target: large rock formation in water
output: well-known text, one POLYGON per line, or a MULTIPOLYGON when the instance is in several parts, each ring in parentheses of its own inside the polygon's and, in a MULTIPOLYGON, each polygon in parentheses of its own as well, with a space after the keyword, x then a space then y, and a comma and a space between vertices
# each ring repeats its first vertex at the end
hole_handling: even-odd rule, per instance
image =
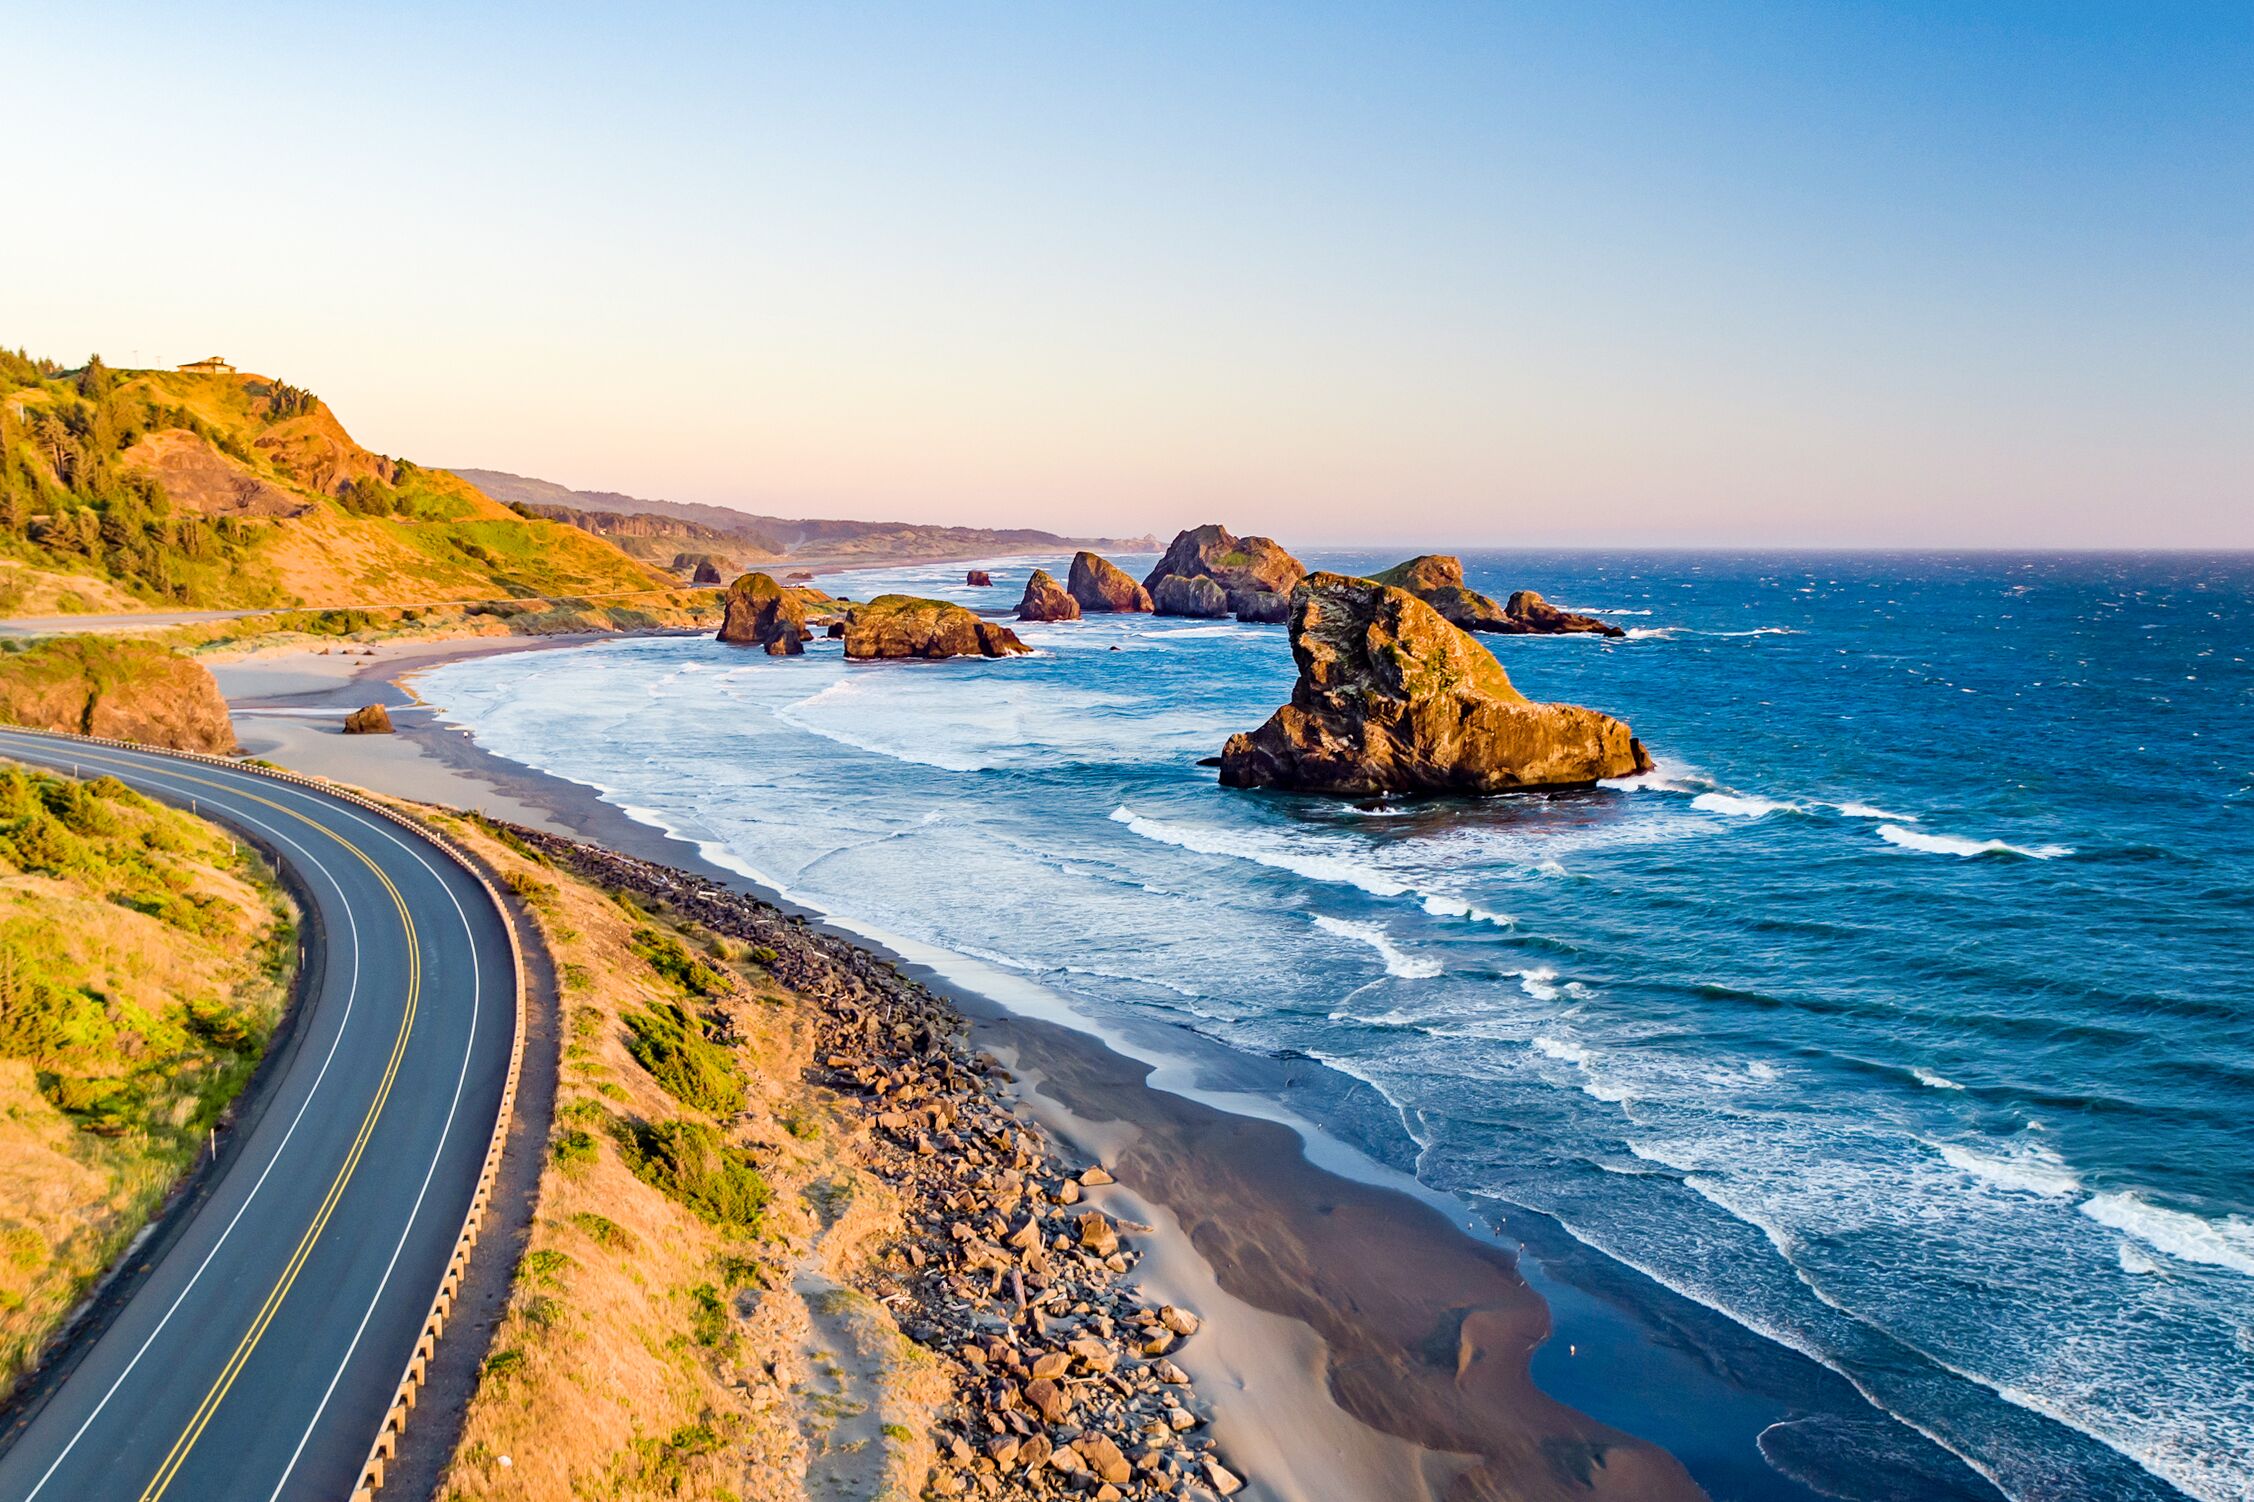
POLYGON ((854 608, 847 615, 843 635, 845 655, 850 659, 939 659, 957 656, 1001 657, 1030 651, 1007 627, 983 619, 965 607, 949 602, 889 593, 854 608))
POLYGON ((1203 608, 1210 598, 1202 591, 1166 587, 1169 579, 1212 581, 1225 601, 1225 609, 1245 620, 1285 620, 1292 590, 1305 575, 1303 566, 1272 539, 1258 536, 1239 538, 1220 525, 1207 525, 1179 533, 1144 583, 1159 614, 1211 615, 1220 613, 1203 608), (1198 609, 1176 608, 1168 602, 1198 604, 1198 609))
POLYGON ((1423 601, 1400 587, 1318 572, 1295 591, 1289 633, 1300 675, 1291 700, 1256 731, 1230 737, 1221 757, 1221 782, 1231 786, 1271 786, 1353 796, 1387 792, 1493 793, 1579 786, 1651 769, 1649 756, 1624 722, 1580 706, 1531 702, 1518 692, 1493 654, 1423 601))
POLYGON ((1018 610, 1019 620, 1047 622, 1079 619, 1082 614, 1081 604, 1046 571, 1037 569, 1031 574, 1018 610))
POLYGON ((1407 590, 1433 607, 1451 623, 1467 631, 1503 632, 1509 629, 1503 608, 1496 601, 1465 586, 1461 560, 1451 555, 1423 555, 1373 575, 1374 581, 1407 590))
POLYGON ((743 575, 731 585, 725 597, 723 621, 717 637, 721 642, 761 646, 769 655, 800 655, 808 635, 805 605, 798 592, 784 587, 763 571, 743 575))
POLYGON ((1626 635, 1623 629, 1586 614, 1565 611, 1548 603, 1539 593, 1529 590, 1513 592, 1505 605, 1506 631, 1521 634, 1556 634, 1591 633, 1616 638, 1626 635))
POLYGON ((1221 618, 1229 612, 1228 598, 1220 585, 1210 578, 1172 574, 1160 578, 1153 592, 1154 608, 1158 614, 1199 618, 1221 618))
POLYGON ((1501 634, 1554 634, 1591 633, 1620 638, 1625 632, 1591 616, 1559 610, 1533 591, 1517 591, 1504 606, 1465 586, 1461 560, 1451 555, 1423 555, 1371 576, 1377 582, 1401 588, 1428 603, 1453 624, 1465 630, 1501 634))
POLYGON ((1122 569, 1091 551, 1082 550, 1076 553, 1069 571, 1067 589, 1085 613, 1124 613, 1151 612, 1154 608, 1151 593, 1122 569))
POLYGON ((202 665, 151 642, 76 635, 42 641, 24 650, 0 654, 0 723, 65 731, 168 748, 226 754, 234 751, 236 743, 228 707, 212 676, 202 665))

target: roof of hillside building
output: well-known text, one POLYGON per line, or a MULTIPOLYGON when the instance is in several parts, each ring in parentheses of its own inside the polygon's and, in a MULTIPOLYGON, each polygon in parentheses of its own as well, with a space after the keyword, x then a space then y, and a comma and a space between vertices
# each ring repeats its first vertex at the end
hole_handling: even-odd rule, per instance
POLYGON ((186 363, 176 367, 183 372, 214 373, 232 373, 233 366, 223 358, 218 356, 211 356, 195 361, 186 363))

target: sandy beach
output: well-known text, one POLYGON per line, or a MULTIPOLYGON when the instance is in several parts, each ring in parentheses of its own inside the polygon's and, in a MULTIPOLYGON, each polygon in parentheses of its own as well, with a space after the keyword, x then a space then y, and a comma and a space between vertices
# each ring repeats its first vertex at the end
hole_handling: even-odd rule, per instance
MULTIPOLYGON (((969 1017, 977 1043, 1012 1067, 1020 1108, 1118 1177, 1105 1208, 1152 1229, 1140 1275, 1159 1298, 1201 1311, 1206 1332, 1178 1357, 1217 1409, 1213 1433, 1253 1480, 1246 1494, 1280 1502, 1496 1498, 1688 1498, 1706 1494, 1679 1457, 1694 1457, 1709 1490, 1750 1499, 1818 1496, 1762 1458, 1770 1436, 1811 1421, 1855 1423, 1875 1417, 1839 1378, 1625 1272, 1531 1215, 1520 1237, 1501 1241, 1462 1205, 1320 1133, 1273 1101, 1338 1085, 1301 1061, 1248 1059, 1175 1028, 1096 1026, 1044 992, 985 967, 875 933, 828 926, 895 958, 969 1017)), ((213 664, 246 751, 287 766, 404 797, 461 807, 679 868, 778 901, 685 843, 629 818, 588 789, 491 756, 414 694, 414 674, 462 655, 568 647, 572 640, 476 639, 256 656, 213 664), (396 736, 344 736, 343 714, 375 701, 391 707, 396 736)))

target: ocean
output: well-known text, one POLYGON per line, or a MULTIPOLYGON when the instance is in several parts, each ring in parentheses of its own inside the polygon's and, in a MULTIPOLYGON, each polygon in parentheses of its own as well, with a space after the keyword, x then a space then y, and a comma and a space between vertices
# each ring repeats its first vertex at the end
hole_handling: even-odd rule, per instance
MULTIPOLYGON (((1547 797, 1343 802, 1223 788, 1199 761, 1285 700, 1295 676, 1284 628, 1127 616, 1018 627, 1032 658, 847 666, 831 642, 787 660, 692 638, 643 639, 450 663, 419 686, 487 750, 574 781, 799 901, 1035 982, 1086 1015, 1166 1020, 1247 1054, 1314 1059, 1350 1083, 1327 1130, 1498 1217, 1532 1209, 1622 1266, 1841 1373, 1886 1414, 1905 1451, 1927 1436, 2015 1499, 2254 1498, 2254 557, 1469 553, 1469 583, 1497 595, 1525 587, 1628 628, 1626 638, 1484 638, 1530 697, 1586 703, 1629 720, 1659 765, 1633 782, 1547 797)), ((1041 558, 992 561, 997 589, 964 588, 962 564, 828 579, 862 597, 893 588, 1003 608, 1041 558)), ((1368 573, 1398 555, 1314 552, 1308 566, 1368 573)))

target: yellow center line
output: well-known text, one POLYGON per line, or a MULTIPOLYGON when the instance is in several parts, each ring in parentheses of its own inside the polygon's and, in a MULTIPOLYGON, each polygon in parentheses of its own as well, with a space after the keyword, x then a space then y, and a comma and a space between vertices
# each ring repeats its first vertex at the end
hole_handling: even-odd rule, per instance
MULTIPOLYGON (((405 932, 409 960, 405 1012, 379 1087, 345 1159, 292 1256, 220 1374, 209 1389, 140 1497, 140 1502, 157 1502, 178 1474, 213 1415, 265 1334, 332 1216, 382 1115, 412 1032, 419 1000, 421 961, 416 929, 404 898, 389 876, 361 847, 342 834, 285 805, 226 784, 166 768, 166 775, 248 799, 329 835, 360 859, 383 885, 395 904, 405 932)), ((109 761, 90 755, 84 758, 99 765, 123 766, 146 773, 147 769, 137 763, 109 761)))

